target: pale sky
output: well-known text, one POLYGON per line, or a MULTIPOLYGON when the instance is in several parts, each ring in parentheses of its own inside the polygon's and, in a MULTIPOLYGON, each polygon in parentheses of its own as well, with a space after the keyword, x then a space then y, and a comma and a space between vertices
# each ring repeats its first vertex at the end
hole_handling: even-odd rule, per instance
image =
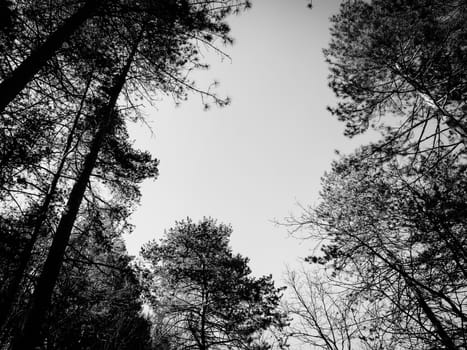
POLYGON ((169 99, 146 111, 147 118, 154 132, 152 137, 147 129, 140 128, 132 133, 136 146, 150 150, 160 161, 160 177, 155 181, 147 181, 142 187, 143 198, 140 206, 133 216, 135 231, 126 241, 130 254, 136 255, 142 244, 154 238, 160 238, 165 229, 172 227, 175 221, 190 217, 196 221, 207 215, 234 227, 231 242, 234 251, 250 258, 254 275, 272 274, 279 283, 286 265, 294 265, 312 249, 309 242, 290 238, 285 228, 276 226, 272 221, 282 219, 292 213, 300 213, 296 203, 310 204, 317 202, 320 188, 320 178, 330 165, 335 148, 348 153, 362 140, 349 140, 343 136, 343 125, 326 111, 326 106, 336 102, 327 84, 328 71, 322 52, 328 41, 329 16, 337 11, 340 0, 313 0, 313 10, 307 9, 307 0, 253 0, 253 9, 229 19, 235 44, 225 49, 233 59, 222 62, 214 56, 207 58, 212 68, 197 75, 200 85, 208 85, 213 78, 221 83, 219 90, 232 98, 231 105, 221 109, 214 107, 207 112, 203 110, 199 97, 195 96, 176 109, 169 99))

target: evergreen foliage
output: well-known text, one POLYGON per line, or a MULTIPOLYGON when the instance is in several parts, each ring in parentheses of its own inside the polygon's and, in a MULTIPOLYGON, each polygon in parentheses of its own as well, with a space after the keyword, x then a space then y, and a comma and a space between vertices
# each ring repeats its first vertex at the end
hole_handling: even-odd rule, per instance
POLYGON ((153 241, 143 247, 142 255, 150 265, 147 281, 149 288, 147 299, 154 311, 154 323, 153 333, 158 346, 168 345, 169 349, 266 349, 270 347, 261 338, 264 331, 273 326, 282 327, 285 322, 285 317, 278 309, 281 289, 275 288, 271 276, 252 277, 247 258, 233 253, 229 245, 229 241, 232 229, 211 219, 204 219, 198 223, 193 223, 190 219, 176 223, 175 227, 167 231, 165 237, 158 243, 153 241))

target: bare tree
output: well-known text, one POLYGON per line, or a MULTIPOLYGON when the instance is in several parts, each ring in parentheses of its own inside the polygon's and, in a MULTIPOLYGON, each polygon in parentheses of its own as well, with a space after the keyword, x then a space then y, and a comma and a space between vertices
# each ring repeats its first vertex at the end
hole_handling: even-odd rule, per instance
POLYGON ((337 350, 384 349, 391 349, 395 347, 397 342, 391 332, 384 328, 382 319, 389 316, 382 304, 361 303, 355 296, 355 289, 350 280, 339 279, 329 276, 323 269, 316 266, 302 266, 301 270, 287 270, 286 281, 288 289, 287 298, 285 304, 285 310, 291 318, 291 323, 286 331, 292 342, 298 342, 312 349, 337 350))

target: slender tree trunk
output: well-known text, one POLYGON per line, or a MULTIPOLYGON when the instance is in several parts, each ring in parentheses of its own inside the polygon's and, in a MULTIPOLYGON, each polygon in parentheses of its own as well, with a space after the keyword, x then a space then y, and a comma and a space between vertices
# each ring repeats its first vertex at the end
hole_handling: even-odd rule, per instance
POLYGON ((65 164, 74 139, 76 129, 81 115, 85 100, 92 78, 90 78, 86 86, 80 105, 73 122, 70 132, 69 132, 61 158, 45 197, 37 215, 32 232, 26 245, 22 251, 19 258, 19 263, 8 286, 5 294, 0 302, 0 333, 5 333, 6 329, 6 322, 11 312, 19 291, 20 285, 31 258, 33 249, 41 230, 43 223, 46 219, 50 204, 56 192, 57 186, 62 174, 62 171, 65 164))
POLYGON ((74 14, 65 21, 56 31, 49 35, 45 42, 32 51, 30 55, 13 71, 11 75, 0 84, 0 113, 3 112, 8 105, 18 94, 33 78, 45 64, 71 35, 89 18, 94 14, 101 0, 87 0, 85 4, 74 14))
POLYGON ((51 301, 52 295, 64 258, 66 248, 89 180, 97 159, 102 144, 109 131, 116 103, 123 86, 137 50, 138 43, 136 42, 123 70, 117 77, 109 93, 109 100, 100 117, 100 123, 89 150, 85 158, 83 167, 71 191, 67 204, 56 231, 46 260, 26 313, 22 328, 15 336, 12 343, 11 350, 34 350, 35 346, 39 344, 41 339, 41 328, 51 301))

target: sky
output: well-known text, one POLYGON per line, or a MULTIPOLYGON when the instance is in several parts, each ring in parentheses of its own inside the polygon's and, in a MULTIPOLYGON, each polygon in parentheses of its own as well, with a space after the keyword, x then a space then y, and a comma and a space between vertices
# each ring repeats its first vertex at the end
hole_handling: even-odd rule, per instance
POLYGON ((196 74, 198 85, 207 86, 214 80, 221 82, 218 91, 232 99, 231 106, 204 111, 199 96, 193 95, 178 108, 169 97, 146 109, 145 114, 152 133, 146 125, 132 126, 131 133, 137 147, 148 150, 160 160, 159 179, 146 181, 142 186, 142 199, 132 218, 136 230, 125 240, 130 254, 137 255, 142 244, 150 240, 161 238, 165 230, 174 226, 175 222, 189 217, 196 221, 208 216, 233 227, 231 244, 234 251, 250 258, 250 266, 256 276, 270 274, 280 283, 286 266, 296 266, 313 248, 310 242, 290 237, 286 227, 274 224, 292 214, 301 214, 298 204, 307 205, 318 203, 321 177, 336 157, 334 151, 351 152, 363 139, 351 140, 343 136, 344 125, 330 115, 325 106, 335 104, 335 99, 327 84, 328 69, 322 52, 329 40, 329 16, 337 11, 340 0, 314 0, 312 10, 307 9, 307 0, 253 0, 253 8, 242 14, 228 19, 235 42, 234 46, 223 48, 231 58, 222 60, 215 54, 205 54, 211 69, 196 74))

